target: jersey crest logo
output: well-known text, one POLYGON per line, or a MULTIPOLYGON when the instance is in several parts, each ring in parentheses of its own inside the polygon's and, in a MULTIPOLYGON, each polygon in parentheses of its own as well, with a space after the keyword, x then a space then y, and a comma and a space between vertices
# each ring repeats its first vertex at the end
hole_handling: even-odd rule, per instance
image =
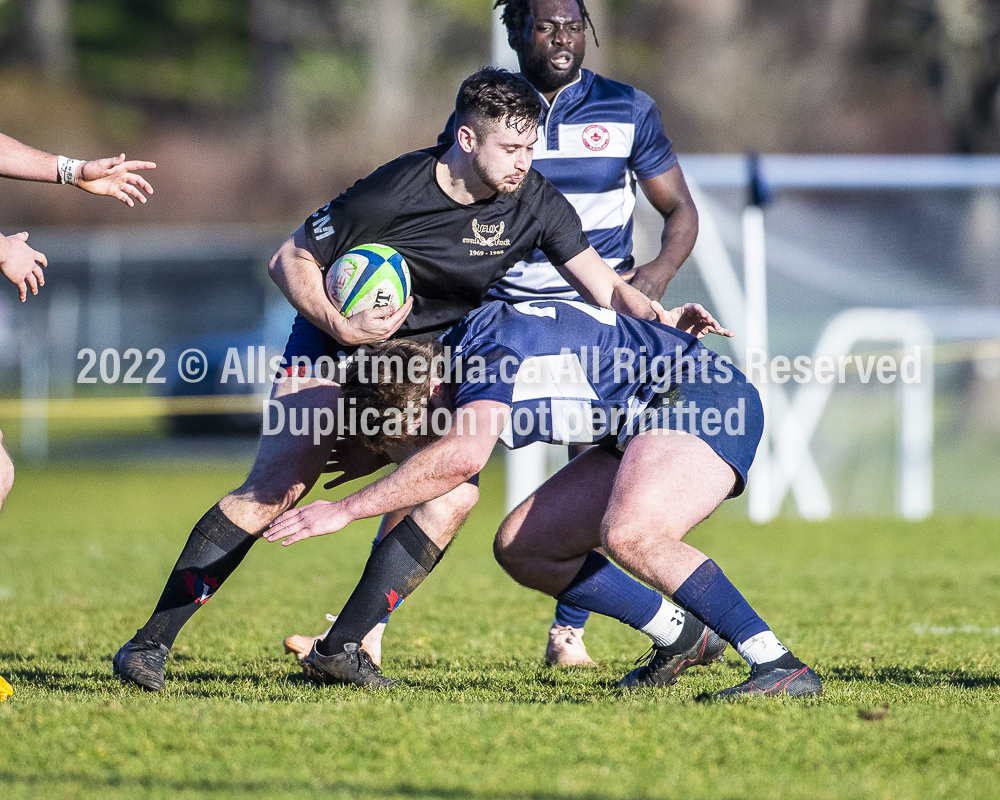
POLYGON ((505 224, 502 220, 499 224, 487 225, 480 225, 477 219, 473 219, 472 223, 472 227, 474 238, 463 238, 463 243, 476 245, 489 248, 510 246, 510 239, 500 240, 505 228, 505 224))
POLYGON ((595 124, 586 126, 582 133, 583 144, 591 151, 599 151, 605 149, 610 142, 610 133, 605 127, 595 124))

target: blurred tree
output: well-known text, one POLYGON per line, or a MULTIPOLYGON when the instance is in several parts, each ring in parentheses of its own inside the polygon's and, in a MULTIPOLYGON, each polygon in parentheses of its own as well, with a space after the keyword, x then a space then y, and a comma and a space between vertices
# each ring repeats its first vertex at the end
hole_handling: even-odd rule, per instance
POLYGON ((413 24, 409 0, 369 0, 366 33, 369 56, 370 100, 368 107, 369 124, 376 130, 383 129, 386 147, 393 149, 403 131, 396 121, 409 119, 415 102, 413 80, 416 43, 413 36, 413 24))
POLYGON ((141 4, 124 0, 76 0, 74 7, 74 24, 78 39, 78 54, 82 79, 99 93, 128 100, 149 108, 181 114, 245 106, 252 94, 252 77, 249 41, 249 0, 145 0, 141 4))
POLYGON ((70 9, 70 0, 26 0, 26 23, 28 30, 28 39, 39 64, 48 79, 54 82, 66 82, 74 76, 76 64, 74 41, 72 31, 70 9))
POLYGON ((998 91, 1000 84, 1000 8, 997 3, 984 0, 936 0, 935 4, 940 22, 939 53, 941 68, 941 93, 945 114, 956 136, 959 149, 967 151, 994 150, 1000 145, 1000 107, 998 91))

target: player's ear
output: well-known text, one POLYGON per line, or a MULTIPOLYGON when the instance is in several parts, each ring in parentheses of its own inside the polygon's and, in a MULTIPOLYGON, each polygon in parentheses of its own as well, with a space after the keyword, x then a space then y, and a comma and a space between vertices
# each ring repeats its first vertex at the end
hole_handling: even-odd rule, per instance
POLYGON ((463 125, 456 132, 456 140, 461 149, 467 153, 471 153, 476 143, 476 135, 471 126, 463 125))
POLYGON ((441 407, 444 399, 445 387, 441 379, 435 376, 429 378, 430 405, 435 408, 441 407))

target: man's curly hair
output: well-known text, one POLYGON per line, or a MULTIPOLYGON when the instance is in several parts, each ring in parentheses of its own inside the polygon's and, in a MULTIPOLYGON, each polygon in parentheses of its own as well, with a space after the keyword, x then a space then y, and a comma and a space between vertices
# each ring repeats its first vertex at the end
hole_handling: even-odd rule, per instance
MULTIPOLYGON (((508 32, 518 35, 523 31, 526 19, 530 16, 530 0, 496 0, 493 8, 502 8, 502 20, 508 32)), ((599 44, 593 22, 586 8, 584 0, 576 0, 584 25, 584 29, 589 28, 594 39, 595 45, 599 47, 599 44)))
POLYGON ((418 439, 418 433, 407 430, 404 424, 399 436, 386 433, 384 423, 410 410, 418 416, 422 412, 430 414, 431 378, 443 378, 445 371, 443 346, 438 341, 420 342, 402 338, 364 347, 348 366, 341 388, 341 395, 346 403, 356 408, 359 415, 366 409, 374 409, 378 415, 370 424, 378 429, 376 433, 359 438, 366 446, 377 452, 383 452, 388 443, 406 444, 418 439))

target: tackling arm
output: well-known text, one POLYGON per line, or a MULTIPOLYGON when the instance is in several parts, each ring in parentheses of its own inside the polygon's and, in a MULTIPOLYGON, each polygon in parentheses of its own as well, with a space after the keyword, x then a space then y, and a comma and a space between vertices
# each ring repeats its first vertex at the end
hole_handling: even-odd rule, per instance
POLYGON ((289 511, 278 517, 264 535, 271 543, 282 539, 285 546, 304 539, 336 532, 354 521, 416 506, 438 498, 460 486, 484 468, 510 413, 510 407, 501 403, 483 400, 473 402, 455 412, 451 429, 443 437, 406 459, 395 471, 338 502, 316 501, 302 508, 289 511))
POLYGON ((593 247, 589 248, 557 268, 560 273, 587 302, 605 308, 610 308, 620 313, 641 319, 661 321, 662 307, 632 287, 606 264, 593 247))

